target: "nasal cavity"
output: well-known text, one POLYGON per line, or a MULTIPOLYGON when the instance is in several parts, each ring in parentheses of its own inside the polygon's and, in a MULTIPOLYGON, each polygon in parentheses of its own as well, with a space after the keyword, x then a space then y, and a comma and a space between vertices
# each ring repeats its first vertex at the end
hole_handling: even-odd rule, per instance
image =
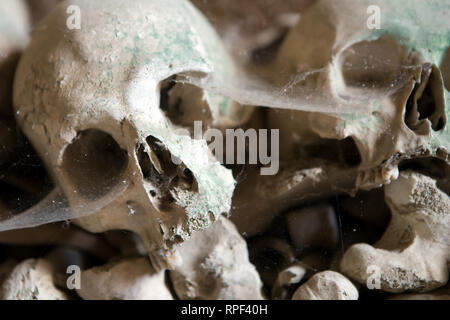
POLYGON ((170 152, 160 140, 150 135, 146 140, 148 146, 147 150, 143 144, 138 144, 136 152, 138 160, 144 179, 153 184, 158 189, 164 189, 169 190, 176 186, 195 191, 197 183, 193 174, 182 161, 181 163, 177 158, 172 156, 170 152))
POLYGON ((105 195, 115 187, 119 182, 128 165, 128 155, 126 151, 122 149, 112 136, 104 132, 93 129, 89 129, 79 133, 76 138, 66 149, 64 153, 62 168, 63 173, 68 179, 72 185, 74 191, 86 198, 92 200, 98 199, 105 195))
POLYGON ((447 120, 445 112, 445 100, 443 83, 443 79, 440 71, 436 66, 429 63, 422 64, 421 74, 417 76, 415 87, 414 87, 410 96, 407 101, 405 115, 404 119, 407 126, 416 133, 420 135, 427 135, 430 131, 430 123, 432 129, 435 131, 440 131, 445 127, 447 120))

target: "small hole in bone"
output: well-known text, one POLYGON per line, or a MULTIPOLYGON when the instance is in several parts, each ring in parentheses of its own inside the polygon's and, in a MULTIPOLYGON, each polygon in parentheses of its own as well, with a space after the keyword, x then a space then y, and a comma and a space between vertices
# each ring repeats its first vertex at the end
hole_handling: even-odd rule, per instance
POLYGON ((187 168, 186 167, 183 171, 183 173, 182 177, 187 184, 192 185, 194 182, 194 178, 193 174, 191 170, 187 168))
POLYGON ((194 121, 202 121, 202 125, 208 127, 212 121, 212 115, 204 95, 204 91, 198 87, 185 83, 177 82, 177 76, 172 76, 161 83, 160 102, 160 108, 174 125, 180 126, 189 129, 193 133, 194 121))
POLYGON ((94 129, 90 129, 79 133, 73 143, 66 148, 64 155, 62 168, 64 173, 73 185, 74 189, 80 194, 88 199, 95 200, 107 194, 119 181, 127 166, 128 160, 127 152, 121 148, 113 138, 107 133, 94 129))
POLYGON ((183 243, 184 242, 183 238, 179 235, 175 235, 174 238, 174 243, 179 244, 183 243))
POLYGON ((429 132, 429 123, 431 123, 431 127, 434 131, 438 131, 444 128, 447 121, 445 113, 445 99, 443 90, 441 73, 437 67, 426 62, 422 67, 420 75, 420 79, 416 79, 416 84, 406 104, 405 121, 406 125, 412 130, 418 134, 423 135, 427 135, 429 132))
POLYGON ((401 67, 407 56, 406 50, 398 44, 396 40, 388 36, 383 36, 378 39, 373 41, 363 41, 355 44, 344 51, 341 56, 341 62, 342 73, 346 85, 353 87, 364 87, 368 88, 372 87, 379 88, 391 87, 391 85, 396 83, 407 70, 401 67))

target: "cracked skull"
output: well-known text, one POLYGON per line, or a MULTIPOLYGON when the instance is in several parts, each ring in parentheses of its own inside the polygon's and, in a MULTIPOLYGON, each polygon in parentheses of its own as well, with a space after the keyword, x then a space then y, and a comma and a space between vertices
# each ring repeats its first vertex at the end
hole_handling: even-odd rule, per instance
POLYGON ((15 82, 14 102, 17 121, 43 159, 55 182, 65 193, 74 211, 95 208, 95 213, 76 220, 77 224, 92 232, 101 232, 112 229, 130 230, 140 235, 155 267, 163 269, 177 264, 175 244, 182 242, 196 230, 207 228, 221 214, 229 210, 235 182, 230 171, 221 166, 213 157, 205 141, 192 139, 189 135, 177 134, 176 129, 189 124, 178 122, 177 114, 185 112, 194 119, 219 127, 233 125, 233 115, 239 107, 227 99, 186 84, 176 82, 178 75, 187 73, 199 75, 212 73, 223 80, 232 75, 233 66, 214 32, 205 19, 188 1, 170 0, 137 0, 132 3, 116 0, 98 1, 76 0, 63 2, 37 29, 29 46, 20 61, 15 82), (66 12, 69 5, 79 6, 81 14, 81 29, 69 30, 66 24, 68 16, 66 12))

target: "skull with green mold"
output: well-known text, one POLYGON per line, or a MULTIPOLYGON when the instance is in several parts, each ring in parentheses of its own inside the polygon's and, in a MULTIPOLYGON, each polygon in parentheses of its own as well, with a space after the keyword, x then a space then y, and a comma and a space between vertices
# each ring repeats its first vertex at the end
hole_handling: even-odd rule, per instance
POLYGON ((438 157, 447 161, 450 148, 450 139, 448 125, 450 95, 444 83, 442 74, 450 71, 445 51, 450 47, 450 2, 444 1, 403 0, 398 1, 376 0, 341 1, 321 0, 307 10, 302 16, 299 23, 288 33, 271 68, 276 69, 274 83, 286 84, 286 74, 298 74, 285 88, 311 93, 311 97, 320 95, 325 102, 337 107, 335 112, 325 113, 275 109, 270 110, 270 127, 280 128, 280 153, 286 161, 305 156, 320 157, 339 165, 358 169, 356 188, 371 188, 390 182, 398 177, 398 164, 403 160, 424 157, 438 157))
POLYGON ((115 229, 134 231, 141 237, 155 268, 161 269, 178 264, 175 248, 195 231, 209 227, 221 214, 229 211, 235 182, 230 171, 221 166, 214 158, 204 140, 195 140, 175 129, 189 126, 188 118, 219 127, 232 126, 239 107, 227 99, 177 81, 178 75, 187 74, 199 77, 212 74, 223 82, 233 75, 233 66, 216 34, 204 18, 187 0, 137 0, 133 1, 107 0, 102 1, 74 0, 61 3, 37 29, 19 64, 14 89, 14 103, 17 121, 44 161, 55 182, 63 190, 74 212, 95 208, 95 213, 74 221, 92 233, 115 229), (68 19, 77 19, 66 12, 80 12, 79 28, 69 28, 68 19))

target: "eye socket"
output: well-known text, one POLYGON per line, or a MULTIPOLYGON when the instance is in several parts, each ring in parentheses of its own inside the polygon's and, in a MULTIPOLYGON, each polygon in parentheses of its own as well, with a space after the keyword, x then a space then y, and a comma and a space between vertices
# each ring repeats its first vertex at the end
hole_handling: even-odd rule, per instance
POLYGON ((63 158, 62 171, 72 184, 74 190, 82 196, 90 200, 95 200, 100 198, 107 194, 114 186, 118 184, 128 164, 128 153, 120 147, 113 137, 106 133, 95 129, 89 129, 79 133, 75 140, 66 148, 63 158))
POLYGON ((406 49, 399 45, 394 38, 387 36, 383 36, 378 39, 373 41, 363 41, 355 44, 345 50, 340 56, 342 74, 346 85, 351 87, 372 88, 385 88, 395 86, 402 78, 404 72, 406 76, 408 69, 403 67, 407 59, 407 53, 406 49))
POLYGON ((202 121, 203 126, 209 126, 212 121, 212 114, 204 95, 204 91, 198 87, 185 83, 177 82, 177 76, 173 76, 161 82, 160 103, 160 108, 174 125, 180 126, 189 129, 193 133, 194 121, 202 121))

